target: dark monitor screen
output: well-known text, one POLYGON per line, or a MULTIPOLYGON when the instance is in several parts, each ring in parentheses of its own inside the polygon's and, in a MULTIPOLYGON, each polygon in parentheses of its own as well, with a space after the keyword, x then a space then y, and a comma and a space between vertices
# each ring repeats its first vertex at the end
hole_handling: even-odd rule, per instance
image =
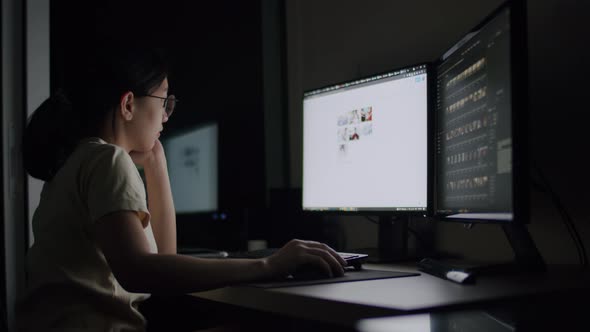
POLYGON ((303 99, 303 167, 302 206, 305 211, 323 211, 356 212, 427 211, 428 190, 428 119, 427 115, 428 99, 427 66, 422 64, 310 91, 305 93, 303 99))
POLYGON ((526 105, 519 102, 526 94, 526 89, 520 80, 524 67, 517 66, 517 51, 513 46, 519 37, 519 27, 513 24, 517 10, 508 3, 497 10, 444 54, 435 67, 436 75, 434 127, 435 131, 435 165, 434 172, 435 186, 434 213, 450 219, 459 219, 502 221, 511 221, 515 219, 515 201, 523 208, 526 201, 517 190, 521 185, 515 181, 525 166, 525 134, 524 121, 518 120, 526 110, 526 105))
POLYGON ((218 126, 215 122, 193 127, 171 135, 162 140, 166 155, 172 193, 175 207, 177 214, 188 214, 206 212, 214 212, 218 210, 218 126))

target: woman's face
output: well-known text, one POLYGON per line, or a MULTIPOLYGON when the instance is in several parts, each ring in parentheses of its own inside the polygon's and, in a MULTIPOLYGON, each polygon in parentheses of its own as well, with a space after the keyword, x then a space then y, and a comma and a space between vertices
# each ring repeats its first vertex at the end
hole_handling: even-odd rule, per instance
MULTIPOLYGON (((160 137, 160 133, 163 129, 163 123, 169 121, 165 111, 164 104, 165 100, 163 99, 146 96, 137 98, 137 108, 134 117, 134 125, 130 128, 133 148, 132 149, 136 151, 148 151, 152 149, 156 140, 160 137)), ((150 95, 165 98, 168 96, 168 82, 165 78, 158 88, 151 93, 150 95)))

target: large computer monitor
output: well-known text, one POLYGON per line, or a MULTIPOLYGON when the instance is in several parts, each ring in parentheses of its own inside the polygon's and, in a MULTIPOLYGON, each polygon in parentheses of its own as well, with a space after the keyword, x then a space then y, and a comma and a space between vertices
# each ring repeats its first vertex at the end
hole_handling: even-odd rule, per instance
POLYGON ((217 122, 205 122, 187 126, 183 128, 168 132, 163 136, 162 141, 166 155, 172 194, 176 212, 177 236, 177 244, 179 252, 186 253, 212 254, 218 252, 213 249, 232 248, 229 244, 238 243, 241 235, 235 231, 233 221, 228 209, 220 204, 220 191, 219 180, 220 176, 219 161, 220 149, 219 145, 220 127, 217 122))
POLYGON ((303 167, 302 206, 304 211, 317 211, 324 213, 381 215, 379 237, 379 254, 383 257, 395 255, 404 255, 406 221, 393 222, 391 217, 406 217, 412 214, 426 214, 428 204, 428 77, 426 64, 419 64, 306 92, 303 97, 303 167), (397 240, 390 238, 392 234, 402 235, 397 240))
POLYGON ((208 120, 184 125, 166 132, 161 140, 165 150, 172 194, 176 213, 177 239, 178 252, 188 254, 196 254, 208 256, 224 254, 220 250, 241 250, 245 248, 248 234, 248 223, 241 208, 235 204, 231 197, 237 191, 234 179, 240 179, 232 163, 221 164, 224 157, 235 152, 235 147, 228 143, 228 136, 235 133, 227 128, 222 120, 208 120))
POLYGON ((543 266, 542 260, 524 225, 529 222, 529 171, 527 154, 528 142, 527 119, 528 115, 526 31, 526 14, 525 1, 515 0, 506 2, 486 18, 446 52, 434 66, 434 124, 433 213, 436 218, 447 221, 498 223, 502 225, 515 252, 517 262, 536 268, 543 266))
POLYGON ((436 67, 436 99, 435 116, 436 144, 435 174, 436 186, 435 213, 446 218, 477 220, 526 222, 528 203, 525 192, 519 192, 527 180, 527 160, 525 147, 527 138, 525 118, 527 113, 525 76, 526 72, 526 62, 516 62, 526 44, 518 43, 518 48, 510 47, 519 28, 512 25, 525 22, 512 22, 516 9, 509 5, 505 5, 472 31, 442 56, 436 67))
POLYGON ((218 127, 216 123, 208 123, 195 126, 170 135, 163 139, 163 144, 166 154, 171 187, 176 213, 181 214, 210 213, 218 211, 218 127))

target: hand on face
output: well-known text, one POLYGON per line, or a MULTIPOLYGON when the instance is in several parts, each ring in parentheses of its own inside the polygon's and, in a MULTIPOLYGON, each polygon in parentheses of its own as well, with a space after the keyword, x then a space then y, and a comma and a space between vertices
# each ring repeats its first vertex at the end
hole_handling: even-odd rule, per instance
POLYGON ((340 256, 337 252, 325 244, 313 241, 291 240, 276 253, 266 259, 272 275, 284 276, 293 272, 299 267, 303 265, 314 265, 319 269, 324 271, 327 276, 342 276, 344 272, 343 266, 346 266, 346 262, 340 256))
POLYGON ((144 167, 148 167, 153 164, 165 161, 165 156, 163 147, 159 139, 156 139, 154 145, 152 149, 147 151, 131 151, 130 155, 133 161, 137 165, 139 165, 144 167))

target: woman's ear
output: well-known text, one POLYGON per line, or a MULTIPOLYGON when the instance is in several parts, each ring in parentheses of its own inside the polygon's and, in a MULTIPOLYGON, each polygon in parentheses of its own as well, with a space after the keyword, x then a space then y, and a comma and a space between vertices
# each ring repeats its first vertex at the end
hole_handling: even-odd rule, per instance
POLYGON ((132 120, 134 113, 134 96, 133 92, 129 91, 124 93, 121 97, 120 104, 120 113, 123 119, 128 121, 132 120))

